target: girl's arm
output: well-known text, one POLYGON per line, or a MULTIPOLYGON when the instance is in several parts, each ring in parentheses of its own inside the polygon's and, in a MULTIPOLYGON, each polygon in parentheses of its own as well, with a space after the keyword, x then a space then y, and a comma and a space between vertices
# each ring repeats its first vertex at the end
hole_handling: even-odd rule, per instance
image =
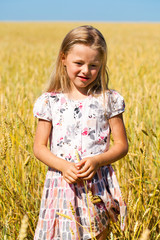
POLYGON ((47 145, 48 141, 52 126, 52 122, 39 119, 37 127, 35 136, 34 145, 33 149, 35 157, 37 158, 45 164, 50 167, 62 172, 64 179, 69 183, 73 183, 77 181, 78 180, 77 173, 77 169, 74 163, 67 162, 67 161, 63 159, 58 157, 51 152, 47 147, 47 145))
POLYGON ((77 165, 77 166, 80 170, 78 172, 78 177, 83 179, 86 180, 92 179, 92 178, 98 169, 99 167, 111 164, 116 161, 120 159, 126 155, 128 151, 128 143, 124 124, 122 114, 120 114, 116 116, 109 119, 109 123, 111 130, 111 131, 113 138, 114 143, 112 147, 107 151, 99 155, 82 159, 77 165))

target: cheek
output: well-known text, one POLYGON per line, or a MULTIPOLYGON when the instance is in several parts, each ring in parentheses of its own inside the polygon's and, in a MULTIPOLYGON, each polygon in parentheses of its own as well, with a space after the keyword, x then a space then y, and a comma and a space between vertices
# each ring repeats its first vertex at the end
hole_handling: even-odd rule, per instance
POLYGON ((67 65, 66 68, 68 74, 71 74, 72 72, 73 71, 71 66, 67 65))
POLYGON ((67 64, 66 66, 69 72, 70 71, 74 71, 75 68, 73 64, 67 64))
POLYGON ((92 75, 93 76, 96 78, 99 72, 99 70, 93 70, 92 75))
POLYGON ((77 75, 78 70, 72 66, 68 66, 67 69, 68 76, 71 77, 69 78, 75 77, 76 73, 77 75))
POLYGON ((79 69, 75 67, 71 67, 70 70, 71 74, 75 75, 76 74, 79 72, 79 69))

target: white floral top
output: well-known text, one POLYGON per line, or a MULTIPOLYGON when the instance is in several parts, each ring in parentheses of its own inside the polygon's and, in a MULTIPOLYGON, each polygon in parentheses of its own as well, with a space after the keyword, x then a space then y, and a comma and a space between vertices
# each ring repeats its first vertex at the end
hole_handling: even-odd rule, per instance
POLYGON ((111 90, 106 93, 106 102, 104 107, 103 96, 96 97, 90 96, 84 99, 80 100, 73 100, 69 99, 65 94, 61 93, 56 93, 52 92, 43 94, 39 97, 34 106, 34 116, 48 121, 52 121, 51 147, 51 151, 58 156, 64 158, 71 158, 72 154, 71 153, 77 149, 80 153, 82 158, 89 155, 98 154, 105 151, 109 146, 109 140, 110 130, 109 126, 108 119, 117 115, 123 112, 125 107, 123 98, 117 91, 111 90))

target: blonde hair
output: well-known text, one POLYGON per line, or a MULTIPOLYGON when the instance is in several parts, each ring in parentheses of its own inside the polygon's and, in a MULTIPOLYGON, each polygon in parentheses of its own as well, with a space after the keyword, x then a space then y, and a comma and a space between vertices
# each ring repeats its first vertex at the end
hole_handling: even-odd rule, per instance
POLYGON ((104 38, 100 31, 93 27, 88 25, 84 25, 76 28, 72 30, 67 34, 62 43, 59 52, 57 59, 56 64, 50 78, 49 84, 47 88, 47 92, 56 91, 69 92, 71 88, 69 79, 65 68, 62 62, 62 58, 63 56, 68 54, 68 53, 75 44, 84 44, 84 45, 92 47, 94 49, 98 50, 102 60, 101 67, 97 76, 96 80, 89 85, 89 88, 88 93, 91 94, 105 92, 108 88, 109 77, 108 75, 106 63, 107 63, 107 46, 104 38))

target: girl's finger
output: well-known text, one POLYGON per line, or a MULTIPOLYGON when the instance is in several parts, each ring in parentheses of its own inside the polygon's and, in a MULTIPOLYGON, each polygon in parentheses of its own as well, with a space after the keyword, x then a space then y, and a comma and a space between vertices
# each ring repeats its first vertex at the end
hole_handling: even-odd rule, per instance
POLYGON ((76 163, 76 167, 80 168, 85 164, 86 160, 83 160, 83 158, 80 162, 76 163))
POLYGON ((80 178, 83 178, 89 176, 91 173, 92 171, 89 167, 87 170, 81 173, 79 173, 76 175, 80 178))
POLYGON ((68 173, 68 174, 72 174, 77 175, 78 172, 76 168, 71 169, 68 173))
POLYGON ((75 182, 76 180, 70 176, 68 176, 64 178, 66 182, 70 184, 75 182))
POLYGON ((69 172, 67 176, 71 178, 76 180, 77 178, 77 174, 76 174, 73 172, 70 173, 69 172))
POLYGON ((86 164, 87 165, 85 165, 79 170, 78 170, 77 174, 85 173, 90 167, 86 164))
POLYGON ((95 173, 92 172, 92 173, 88 175, 88 176, 83 178, 83 180, 91 180, 93 177, 95 173))

